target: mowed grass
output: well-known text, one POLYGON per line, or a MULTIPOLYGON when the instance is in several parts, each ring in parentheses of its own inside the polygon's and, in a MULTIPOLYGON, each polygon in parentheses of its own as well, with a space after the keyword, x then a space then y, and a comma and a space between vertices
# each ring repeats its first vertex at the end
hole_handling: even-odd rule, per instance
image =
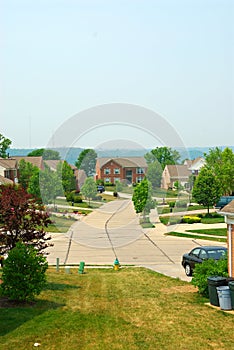
POLYGON ((201 234, 209 235, 222 236, 227 236, 227 229, 225 228, 215 228, 211 229, 198 229, 190 230, 186 230, 186 232, 198 233, 201 234))
POLYGON ((193 234, 181 232, 173 231, 169 232, 164 235, 170 236, 173 236, 185 238, 189 238, 206 240, 218 242, 222 242, 226 243, 227 242, 227 238, 220 238, 217 236, 215 237, 207 235, 199 235, 195 233, 193 234))
POLYGON ((33 348, 33 344, 37 342, 41 344, 40 349, 54 350, 52 349, 70 350, 74 349, 99 350, 121 349, 126 350, 141 349, 159 350, 190 349, 198 350, 216 349, 221 350, 233 348, 234 336, 233 328, 234 316, 209 307, 205 304, 208 300, 199 296, 195 288, 191 284, 167 277, 142 268, 124 268, 118 271, 110 269, 87 269, 85 274, 79 275, 75 268, 69 276, 62 271, 58 273, 53 269, 48 270, 48 286, 40 295, 34 305, 11 308, 1 308, 0 317, 0 348, 6 350, 14 349, 27 350, 33 348))
POLYGON ((75 223, 77 221, 76 219, 71 217, 61 216, 51 215, 51 217, 50 218, 53 223, 47 226, 49 227, 45 228, 46 232, 58 232, 65 233, 70 229, 71 225, 75 223))

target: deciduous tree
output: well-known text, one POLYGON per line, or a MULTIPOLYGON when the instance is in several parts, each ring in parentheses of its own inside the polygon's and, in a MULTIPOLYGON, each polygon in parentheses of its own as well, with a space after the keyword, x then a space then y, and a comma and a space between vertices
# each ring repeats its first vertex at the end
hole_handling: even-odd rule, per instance
POLYGON ((90 200, 96 196, 97 194, 97 187, 96 183, 93 178, 89 177, 87 178, 86 179, 84 185, 82 187, 82 193, 89 201, 89 206, 90 204, 90 200))
POLYGON ((132 200, 133 201, 136 213, 143 213, 144 216, 149 213, 151 209, 155 208, 155 204, 156 204, 152 197, 152 186, 150 182, 145 178, 144 180, 135 187, 133 195, 132 200))
POLYGON ((82 151, 79 156, 78 159, 75 164, 78 169, 80 169, 84 170, 87 176, 89 177, 94 175, 95 173, 96 164, 97 154, 93 149, 86 149, 82 151))
POLYGON ((65 161, 63 162, 59 162, 57 166, 57 171, 58 175, 62 180, 62 185, 65 193, 72 192, 70 191, 76 190, 76 180, 72 169, 70 165, 65 161))
POLYGON ((11 141, 11 140, 5 137, 1 134, 0 135, 0 157, 5 158, 7 157, 7 153, 6 152, 7 150, 10 146, 12 142, 11 141))
POLYGON ((147 174, 147 178, 151 183, 153 188, 156 188, 161 186, 161 184, 162 172, 163 172, 161 164, 156 160, 148 165, 147 174))
POLYGON ((42 149, 38 149, 34 150, 27 155, 30 156, 43 156, 41 157, 45 160, 60 160, 61 158, 59 152, 55 150, 40 148, 42 149))
POLYGON ((20 241, 37 248, 38 252, 43 252, 50 244, 48 243, 51 238, 52 237, 46 236, 45 228, 51 223, 49 216, 42 205, 38 204, 21 186, 6 186, 0 185, 0 220, 1 224, 0 233, 0 240, 1 254, 3 254, 15 247, 17 242, 20 241))
POLYGON ((206 164, 207 168, 211 169, 213 173, 219 181, 222 192, 222 195, 231 195, 234 191, 234 154, 232 150, 233 149, 228 148, 228 147, 223 150, 217 147, 213 149, 210 149, 208 154, 205 154, 205 156, 206 164))
POLYGON ((203 167, 200 172, 194 184, 193 190, 192 193, 194 199, 198 204, 202 204, 203 206, 207 206, 208 210, 208 216, 209 214, 209 208, 213 206, 218 200, 219 199, 222 192, 220 186, 219 181, 213 173, 212 170, 208 169, 207 167, 203 167))
POLYGON ((171 164, 177 164, 180 158, 180 156, 179 152, 169 147, 158 147, 148 152, 145 156, 145 158, 148 164, 149 164, 156 161, 156 160, 160 163, 163 170, 164 170, 165 166, 171 164))

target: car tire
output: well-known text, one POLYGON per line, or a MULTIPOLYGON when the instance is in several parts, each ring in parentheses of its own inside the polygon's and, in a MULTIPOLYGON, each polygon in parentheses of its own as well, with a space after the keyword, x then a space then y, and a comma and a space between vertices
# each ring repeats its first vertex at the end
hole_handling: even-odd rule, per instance
POLYGON ((185 267, 185 274, 188 276, 192 276, 192 270, 190 265, 188 264, 186 264, 185 267))

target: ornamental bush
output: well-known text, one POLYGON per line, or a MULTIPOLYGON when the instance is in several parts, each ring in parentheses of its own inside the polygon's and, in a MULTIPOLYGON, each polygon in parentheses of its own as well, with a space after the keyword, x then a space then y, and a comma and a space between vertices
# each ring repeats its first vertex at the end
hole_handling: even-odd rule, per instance
POLYGON ((201 222, 201 218, 196 216, 184 216, 182 220, 183 223, 193 224, 194 223, 199 223, 201 222))
POLYGON ((187 208, 187 201, 183 200, 180 200, 176 202, 175 205, 177 208, 187 208))
POLYGON ((192 281, 191 282, 193 285, 198 287, 198 292, 202 295, 206 297, 209 297, 208 287, 208 283, 207 278, 210 277, 218 276, 223 277, 228 277, 228 265, 227 258, 219 260, 217 260, 209 259, 200 264, 196 264, 193 273, 192 281))
POLYGON ((10 250, 7 258, 4 263, 2 277, 2 285, 1 283, 2 294, 6 296, 11 300, 20 301, 29 301, 34 299, 35 295, 38 295, 42 290, 46 282, 46 278, 45 273, 48 267, 48 264, 45 257, 41 255, 39 255, 37 250, 33 246, 28 246, 21 242, 16 243, 16 247, 10 250))

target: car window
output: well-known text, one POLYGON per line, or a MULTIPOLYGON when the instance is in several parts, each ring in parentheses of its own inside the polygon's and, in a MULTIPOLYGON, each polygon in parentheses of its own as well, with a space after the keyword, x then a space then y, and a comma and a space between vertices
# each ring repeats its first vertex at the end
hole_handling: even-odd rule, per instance
POLYGON ((219 259, 223 257, 224 258, 226 254, 226 251, 222 249, 218 249, 220 250, 211 250, 207 251, 208 255, 209 258, 214 259, 219 259))
POLYGON ((199 257, 200 249, 201 248, 196 248, 190 252, 190 255, 195 257, 199 257))
POLYGON ((204 260, 204 259, 208 259, 208 255, 206 251, 203 249, 201 249, 200 252, 199 257, 204 260))

